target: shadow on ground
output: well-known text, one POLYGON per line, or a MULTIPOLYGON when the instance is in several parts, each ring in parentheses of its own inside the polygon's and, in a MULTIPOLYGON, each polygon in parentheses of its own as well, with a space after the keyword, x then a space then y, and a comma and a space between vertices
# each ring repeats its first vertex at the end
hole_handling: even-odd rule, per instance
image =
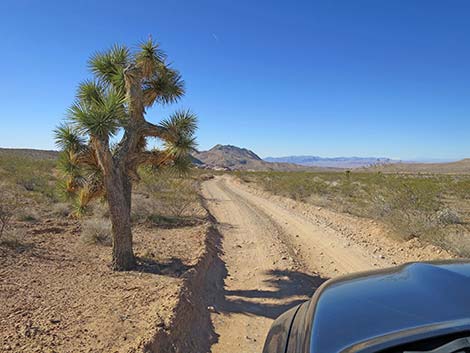
POLYGON ((183 263, 181 259, 177 258, 172 258, 168 261, 164 262, 160 262, 148 257, 137 257, 137 266, 135 270, 139 272, 143 272, 148 273, 180 278, 187 271, 194 266, 189 266, 183 263))
POLYGON ((258 289, 229 291, 225 289, 217 301, 217 310, 230 313, 243 313, 275 319, 281 314, 292 307, 301 303, 312 296, 316 289, 326 280, 318 276, 313 276, 299 271, 275 269, 267 272, 269 278, 266 282, 271 288, 271 290, 262 290, 258 289), (280 303, 271 303, 275 300, 280 303))
MULTIPOLYGON (((206 302, 209 307, 212 306, 217 313, 240 313, 252 316, 258 316, 274 319, 287 310, 303 302, 312 296, 317 288, 328 279, 314 275, 310 275, 301 271, 276 269, 266 272, 269 278, 266 283, 270 289, 266 290, 255 288, 248 290, 226 290, 224 284, 228 274, 226 265, 222 260, 220 256, 223 252, 222 247, 222 241, 223 235, 217 231, 217 240, 218 256, 214 258, 211 268, 206 276, 206 302)), ((212 345, 218 341, 218 334, 212 331, 214 335, 209 343, 212 345)), ((214 330, 213 324, 211 321, 211 330, 214 330)))

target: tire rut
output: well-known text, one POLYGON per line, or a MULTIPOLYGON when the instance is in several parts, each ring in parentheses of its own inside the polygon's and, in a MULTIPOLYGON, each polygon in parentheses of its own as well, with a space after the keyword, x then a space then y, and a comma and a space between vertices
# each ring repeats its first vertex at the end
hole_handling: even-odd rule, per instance
POLYGON ((324 280, 315 274, 304 270, 303 264, 297 257, 293 247, 283 238, 288 236, 276 222, 250 200, 243 198, 226 185, 226 180, 216 179, 204 183, 202 192, 208 209, 215 221, 217 229, 222 239, 221 263, 217 272, 219 276, 223 275, 223 282, 213 286, 211 296, 213 303, 210 307, 211 317, 218 340, 211 348, 213 353, 222 352, 260 352, 267 332, 273 320, 283 312, 307 299, 324 280))

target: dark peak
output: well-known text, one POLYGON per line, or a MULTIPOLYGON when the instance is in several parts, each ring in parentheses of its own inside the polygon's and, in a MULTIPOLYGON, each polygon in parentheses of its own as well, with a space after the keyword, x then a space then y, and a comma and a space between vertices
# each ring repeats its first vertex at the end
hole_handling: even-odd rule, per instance
POLYGON ((257 160, 261 160, 261 158, 252 151, 245 148, 241 148, 236 146, 231 145, 227 145, 217 144, 209 150, 209 152, 222 151, 220 152, 232 154, 239 156, 245 156, 245 157, 257 160))

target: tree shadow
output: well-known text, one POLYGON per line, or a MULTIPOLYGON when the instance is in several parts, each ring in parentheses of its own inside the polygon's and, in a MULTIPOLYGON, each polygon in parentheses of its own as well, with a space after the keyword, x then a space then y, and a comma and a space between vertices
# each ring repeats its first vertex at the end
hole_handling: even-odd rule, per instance
POLYGON ((135 271, 168 276, 178 278, 182 277, 189 269, 193 268, 193 266, 190 266, 183 263, 181 259, 172 257, 168 261, 160 262, 148 257, 137 257, 137 265, 135 271))
POLYGON ((270 277, 264 281, 270 290, 254 288, 247 290, 228 290, 224 289, 219 294, 214 302, 214 306, 218 312, 233 313, 240 313, 257 316, 261 316, 274 319, 289 309, 309 299, 320 285, 328 279, 318 276, 308 274, 300 271, 280 269, 274 269, 264 273, 270 277))

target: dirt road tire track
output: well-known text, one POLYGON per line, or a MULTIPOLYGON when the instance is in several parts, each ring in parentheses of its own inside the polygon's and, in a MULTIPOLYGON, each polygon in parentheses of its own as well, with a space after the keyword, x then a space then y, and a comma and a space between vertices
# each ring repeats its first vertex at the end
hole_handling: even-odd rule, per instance
POLYGON ((211 317, 219 341, 212 346, 212 352, 237 352, 244 353, 261 351, 265 336, 274 318, 289 308, 307 299, 323 281, 318 275, 305 273, 302 269, 302 264, 293 257, 293 249, 281 239, 284 235, 279 225, 252 203, 239 196, 227 186, 224 178, 209 181, 203 185, 203 193, 209 210, 217 222, 217 227, 222 239, 223 252, 221 258, 225 267, 225 285, 214 297, 211 317))

